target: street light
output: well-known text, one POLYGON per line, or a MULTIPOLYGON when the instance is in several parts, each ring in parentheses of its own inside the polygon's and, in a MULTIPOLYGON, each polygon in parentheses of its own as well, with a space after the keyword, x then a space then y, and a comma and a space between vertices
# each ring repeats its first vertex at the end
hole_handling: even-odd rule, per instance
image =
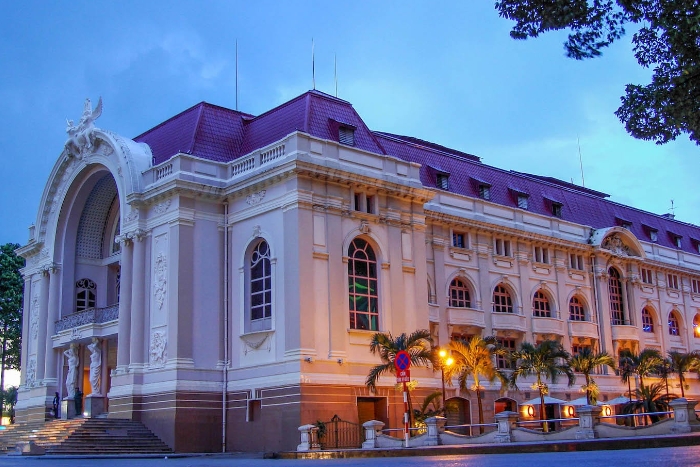
POLYGON ((442 389, 442 408, 446 415, 445 396, 445 377, 444 370, 445 366, 450 367, 454 362, 454 360, 448 353, 445 349, 440 349, 438 353, 440 360, 441 375, 442 389))

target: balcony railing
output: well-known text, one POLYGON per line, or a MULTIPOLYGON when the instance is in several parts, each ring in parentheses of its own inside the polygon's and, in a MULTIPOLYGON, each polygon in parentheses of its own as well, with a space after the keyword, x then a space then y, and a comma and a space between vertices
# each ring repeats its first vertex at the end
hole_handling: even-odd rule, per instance
POLYGON ((55 333, 74 328, 88 324, 99 324, 117 320, 119 315, 119 304, 115 304, 110 306, 102 308, 92 308, 66 316, 55 323, 55 333))

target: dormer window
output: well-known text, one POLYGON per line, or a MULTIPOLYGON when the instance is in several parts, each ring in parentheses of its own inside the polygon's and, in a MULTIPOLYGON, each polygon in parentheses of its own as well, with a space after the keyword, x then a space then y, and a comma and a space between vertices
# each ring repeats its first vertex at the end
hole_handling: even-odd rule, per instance
POLYGON ((673 241, 674 245, 678 248, 682 248, 682 236, 675 235, 674 237, 673 235, 673 241))
POLYGON ((526 210, 528 209, 528 196, 525 194, 518 194, 517 199, 517 204, 518 208, 526 210))
POLYGON ((351 127, 347 126, 340 126, 338 130, 339 136, 339 143, 350 146, 355 146, 355 129, 351 127))
POLYGON ((555 217, 562 218, 562 211, 563 205, 560 203, 553 202, 552 205, 552 215, 555 217))
POLYGON ((479 196, 479 197, 485 200, 490 200, 490 185, 485 184, 481 184, 478 186, 479 196))
POLYGON ((658 240, 658 231, 656 230, 650 230, 649 232, 650 240, 653 242, 657 242, 658 240))
POLYGON ((622 222, 621 222, 620 226, 628 230, 631 230, 632 224, 631 222, 624 221, 622 222))
POLYGON ((437 188, 444 190, 449 190, 449 184, 448 180, 449 178, 449 174, 443 173, 437 173, 436 176, 436 184, 437 188))

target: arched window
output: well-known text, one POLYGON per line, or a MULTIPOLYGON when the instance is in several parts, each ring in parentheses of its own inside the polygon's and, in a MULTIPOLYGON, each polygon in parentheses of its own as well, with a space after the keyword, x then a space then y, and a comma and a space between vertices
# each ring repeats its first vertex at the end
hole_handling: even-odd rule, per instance
POLYGON ((569 306, 569 319, 572 321, 586 321, 585 313, 585 309, 582 300, 575 296, 570 299, 569 306))
POLYGON ((699 338, 700 338, 700 315, 696 315, 693 320, 693 331, 694 337, 699 338))
POLYGON ((513 306, 511 297, 509 293, 503 285, 499 285, 494 289, 493 298, 493 311, 503 313, 513 313, 513 306))
POLYGON ((350 329, 370 330, 374 331, 378 330, 378 302, 377 279, 377 263, 375 254, 371 246, 364 240, 356 237, 351 244, 348 251, 349 310, 350 318, 350 329))
POLYGON ((450 296, 450 307, 471 308, 470 294, 469 289, 465 282, 458 278, 455 278, 451 283, 449 288, 450 296))
POLYGON ((609 298, 611 314, 611 323, 614 325, 621 325, 625 324, 624 319, 624 307, 622 291, 622 283, 620 277, 620 273, 614 268, 609 268, 609 275, 608 285, 609 291, 609 298))
POLYGON ((252 332, 271 329, 272 295, 272 279, 270 255, 270 249, 268 244, 265 240, 261 240, 255 245, 251 251, 249 259, 249 270, 250 322, 248 331, 252 332))
POLYGON ((642 326, 643 332, 654 333, 654 327, 653 316, 649 309, 645 307, 642 311, 642 326))
POLYGON ((88 309, 96 307, 96 286, 95 282, 86 278, 84 278, 76 282, 76 313, 88 309))
POLYGON ((675 312, 673 312, 673 311, 669 313, 668 321, 668 325, 669 335, 675 336, 679 336, 680 334, 680 330, 679 321, 677 316, 675 312))
POLYGON ((551 312, 549 300, 543 292, 538 291, 534 294, 533 301, 533 316, 538 317, 551 317, 551 312))

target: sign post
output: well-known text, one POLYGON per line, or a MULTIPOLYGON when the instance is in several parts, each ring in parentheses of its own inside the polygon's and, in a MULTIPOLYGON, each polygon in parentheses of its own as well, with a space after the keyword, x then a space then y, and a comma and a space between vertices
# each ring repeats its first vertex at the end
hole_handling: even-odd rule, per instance
POLYGON ((407 382, 410 382, 410 366, 411 362, 410 355, 406 350, 400 350, 395 357, 394 364, 396 369, 397 383, 403 383, 404 415, 404 435, 405 447, 409 448, 409 439, 410 435, 409 428, 409 415, 407 382))

